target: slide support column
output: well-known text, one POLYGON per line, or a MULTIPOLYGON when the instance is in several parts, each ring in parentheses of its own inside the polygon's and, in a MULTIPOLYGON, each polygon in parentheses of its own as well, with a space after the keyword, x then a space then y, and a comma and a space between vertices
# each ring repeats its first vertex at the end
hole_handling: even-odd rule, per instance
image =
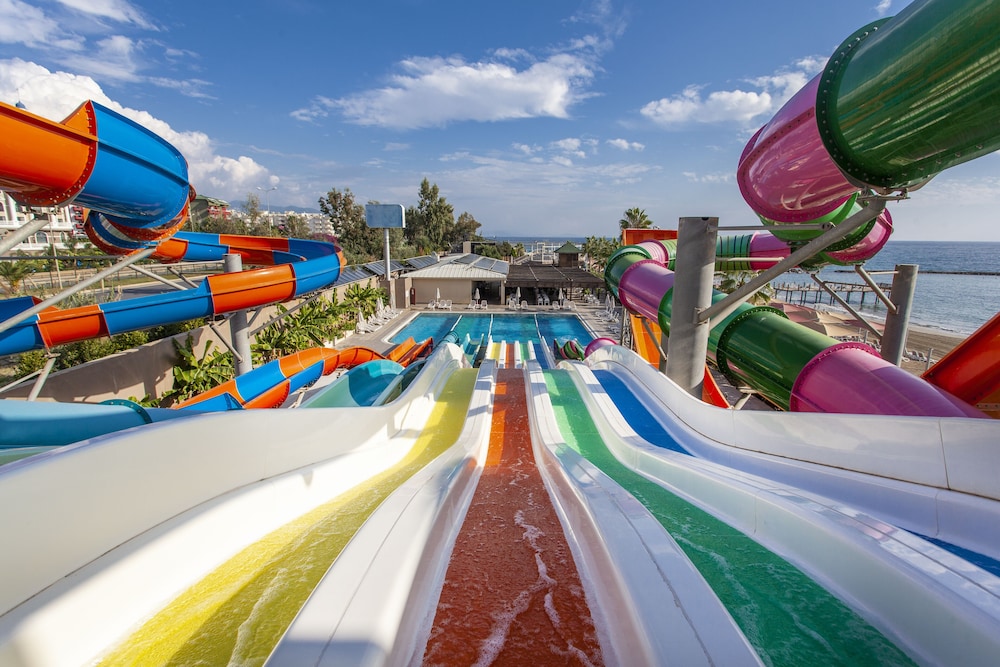
MULTIPOLYGON (((230 333, 233 345, 235 376, 241 376, 253 370, 248 321, 246 310, 239 310, 232 313, 229 319, 230 325, 230 333)), ((229 253, 224 256, 224 268, 227 273, 237 273, 242 271, 242 258, 239 254, 229 253)))
POLYGON ((907 335, 911 308, 916 286, 916 281, 918 266, 913 264, 904 264, 895 266, 895 273, 891 289, 890 300, 895 308, 895 312, 890 309, 886 316, 884 333, 881 340, 881 355, 883 359, 897 366, 901 364, 907 335))
POLYGON ((709 321, 699 322, 699 314, 712 304, 712 291, 715 268, 718 218, 710 217, 684 217, 679 219, 675 278, 673 287, 666 375, 691 394, 701 398, 704 380, 704 369, 711 325, 709 321))

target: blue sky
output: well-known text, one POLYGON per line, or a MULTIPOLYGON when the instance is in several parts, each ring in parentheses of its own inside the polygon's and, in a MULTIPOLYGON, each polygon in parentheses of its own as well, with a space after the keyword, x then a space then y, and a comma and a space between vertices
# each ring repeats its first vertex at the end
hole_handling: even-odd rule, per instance
MULTIPOLYGON (((288 205, 312 207, 330 188, 351 189, 359 200, 416 205, 421 179, 436 183, 457 213, 473 213, 487 236, 520 235, 562 237, 614 234, 625 209, 642 207, 658 227, 672 228, 681 215, 718 215, 721 226, 756 224, 756 218, 742 199, 734 176, 739 155, 752 134, 821 67, 830 53, 857 28, 906 7, 906 0, 760 0, 753 2, 634 0, 513 0, 492 3, 455 0, 225 2, 173 0, 0 0, 0 101, 24 103, 30 111, 59 120, 88 97, 115 108, 164 136, 185 154, 198 193, 238 201, 252 191, 275 210, 288 205)), ((891 206, 898 240, 1000 240, 1000 158, 994 153, 941 174, 907 200, 891 206)))

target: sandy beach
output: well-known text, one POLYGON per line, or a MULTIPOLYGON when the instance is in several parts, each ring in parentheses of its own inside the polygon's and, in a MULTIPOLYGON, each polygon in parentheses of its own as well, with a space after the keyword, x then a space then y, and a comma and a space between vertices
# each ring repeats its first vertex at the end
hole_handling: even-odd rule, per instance
MULTIPOLYGON (((952 334, 938 330, 924 327, 918 327, 911 325, 908 330, 906 345, 906 350, 921 353, 926 357, 930 355, 932 362, 936 362, 946 353, 963 341, 966 337, 959 334, 952 334)), ((909 372, 920 375, 928 366, 927 362, 910 360, 904 357, 900 367, 909 372)))

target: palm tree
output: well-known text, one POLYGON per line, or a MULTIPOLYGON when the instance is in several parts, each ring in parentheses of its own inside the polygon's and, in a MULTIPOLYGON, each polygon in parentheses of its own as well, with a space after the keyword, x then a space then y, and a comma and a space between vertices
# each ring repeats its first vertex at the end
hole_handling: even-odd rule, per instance
POLYGON ((649 229, 654 222, 648 218, 644 209, 632 208, 625 211, 624 216, 619 222, 621 230, 629 228, 649 229))
POLYGON ((19 292, 22 281, 34 272, 32 265, 25 261, 16 260, 8 262, 0 262, 0 277, 6 282, 6 286, 0 285, 4 292, 11 296, 19 292))
MULTIPOLYGON (((756 277, 759 273, 752 271, 719 271, 715 273, 718 280, 718 290, 730 294, 748 282, 756 277)), ((774 294, 773 284, 767 283, 755 292, 749 297, 748 302, 753 305, 765 305, 769 304, 774 294)))

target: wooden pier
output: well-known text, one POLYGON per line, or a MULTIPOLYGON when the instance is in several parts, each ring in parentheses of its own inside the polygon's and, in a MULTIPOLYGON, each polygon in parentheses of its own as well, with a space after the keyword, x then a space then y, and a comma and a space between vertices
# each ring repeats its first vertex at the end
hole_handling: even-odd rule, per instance
MULTIPOLYGON (((772 283, 775 296, 783 301, 802 305, 813 304, 834 304, 834 298, 817 284, 813 283, 772 283)), ((864 306, 869 298, 877 308, 881 302, 870 286, 862 283, 825 281, 825 284, 848 303, 853 303, 852 298, 856 297, 857 305, 864 306)), ((891 284, 878 283, 879 289, 888 296, 891 291, 891 284)))

